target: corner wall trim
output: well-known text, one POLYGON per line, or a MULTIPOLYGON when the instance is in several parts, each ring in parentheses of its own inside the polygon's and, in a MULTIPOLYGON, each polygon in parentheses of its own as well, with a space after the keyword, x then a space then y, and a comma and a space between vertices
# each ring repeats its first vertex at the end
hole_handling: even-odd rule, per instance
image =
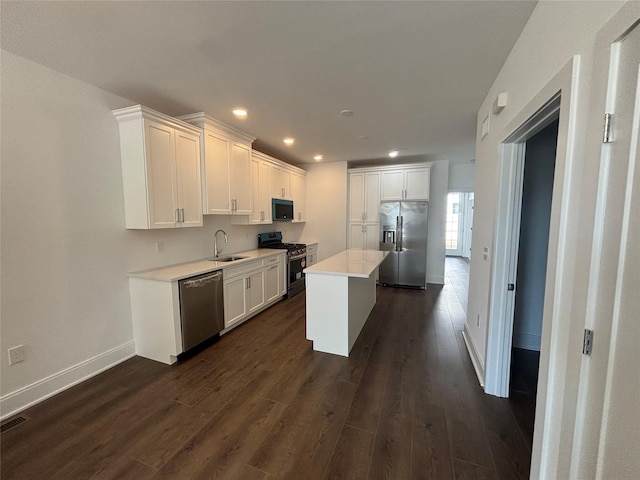
POLYGON ((463 338, 468 352, 475 370, 480 386, 484 388, 484 377, 485 373, 478 356, 475 347, 473 343, 466 333, 466 325, 462 332, 463 338))
POLYGON ((52 375, 0 397, 0 420, 7 418, 54 395, 80 383, 126 360, 135 356, 135 344, 132 340, 112 349, 74 365, 52 375))

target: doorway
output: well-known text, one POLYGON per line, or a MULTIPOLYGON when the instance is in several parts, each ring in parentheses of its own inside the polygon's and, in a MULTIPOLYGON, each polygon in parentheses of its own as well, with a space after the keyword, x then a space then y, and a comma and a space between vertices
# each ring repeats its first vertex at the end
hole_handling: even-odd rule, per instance
POLYGON ((445 230, 445 244, 447 256, 455 256, 470 259, 472 234, 473 207, 474 195, 472 192, 449 192, 447 198, 447 204, 445 230))
POLYGON ((558 118, 542 130, 526 140, 522 186, 519 238, 517 253, 516 280, 514 287, 515 296, 509 396, 519 424, 531 443, 533 434, 541 342, 549 236, 558 133, 558 118))

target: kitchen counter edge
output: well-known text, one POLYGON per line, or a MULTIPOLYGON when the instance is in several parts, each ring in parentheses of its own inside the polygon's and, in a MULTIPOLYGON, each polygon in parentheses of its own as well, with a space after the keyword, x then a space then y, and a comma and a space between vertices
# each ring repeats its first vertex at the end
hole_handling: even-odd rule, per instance
POLYGON ((279 255, 288 252, 284 249, 257 249, 241 252, 229 253, 229 255, 247 257, 242 259, 230 262, 222 262, 214 261, 209 258, 161 267, 132 272, 127 273, 127 277, 169 282, 176 281, 202 274, 233 267, 256 260, 263 258, 279 255))

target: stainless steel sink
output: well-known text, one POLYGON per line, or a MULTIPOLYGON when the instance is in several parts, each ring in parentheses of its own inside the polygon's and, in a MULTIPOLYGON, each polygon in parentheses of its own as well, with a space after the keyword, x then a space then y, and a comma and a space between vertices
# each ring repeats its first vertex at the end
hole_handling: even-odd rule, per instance
POLYGON ((244 259, 248 257, 240 256, 229 256, 227 257, 223 257, 210 259, 210 261, 227 262, 231 262, 244 259))

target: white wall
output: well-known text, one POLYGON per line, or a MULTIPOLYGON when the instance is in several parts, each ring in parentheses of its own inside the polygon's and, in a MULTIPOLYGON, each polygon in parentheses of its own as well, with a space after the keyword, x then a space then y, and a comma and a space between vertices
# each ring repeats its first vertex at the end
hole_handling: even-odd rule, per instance
POLYGON ((306 182, 307 196, 307 222, 302 233, 301 240, 306 243, 318 242, 318 260, 322 260, 338 253, 346 248, 347 234, 347 185, 348 179, 346 162, 335 162, 308 165, 306 182))
POLYGON ((468 163, 453 163, 449 165, 448 188, 449 192, 474 192, 475 168, 475 162, 470 162, 468 163))
MULTIPOLYGON (((505 139, 499 136, 508 124, 545 85, 577 54, 581 54, 581 86, 577 102, 584 111, 588 107, 589 81, 593 54, 592 50, 595 34, 622 5, 618 2, 597 2, 540 2, 536 8, 491 89, 478 113, 478 140, 476 146, 476 171, 472 258, 478 259, 471 264, 468 315, 473 320, 480 314, 480 326, 470 320, 467 325, 481 359, 485 359, 491 257, 486 261, 481 260, 484 246, 492 252, 496 212, 499 144, 505 139), (493 101, 499 92, 508 92, 508 105, 499 116, 491 115, 491 131, 485 139, 480 139, 481 123, 490 112, 493 101)), ((577 143, 581 145, 584 141, 584 128, 578 130, 577 143)))
POLYGON ((203 228, 139 231, 125 230, 118 125, 110 110, 134 103, 9 53, 2 50, 1 88, 2 162, 1 195, 1 301, 0 382, 1 416, 6 415, 129 356, 134 352, 126 272, 187 261, 213 255, 213 231, 222 227, 228 234, 230 244, 222 246, 227 254, 257 247, 257 232, 282 230, 286 240, 298 240, 304 226, 300 224, 277 224, 261 226, 233 226, 228 216, 205 216, 203 228), (17 345, 25 345, 26 362, 8 366, 6 349, 17 345), (164 241, 164 253, 155 253, 155 241, 164 241))
MULTIPOLYGON (((574 100, 576 124, 569 126, 575 136, 572 146, 575 158, 599 154, 585 151, 593 64, 593 47, 596 34, 602 27, 622 6, 623 2, 544 2, 539 2, 478 112, 476 156, 475 204, 468 313, 465 329, 481 362, 485 361, 487 340, 488 308, 498 188, 499 146, 504 139, 506 128, 575 55, 580 55, 580 70, 574 100), (499 116, 490 114, 494 98, 501 92, 508 92, 508 105, 499 116), (481 139, 481 125, 486 115, 490 115, 490 132, 486 138, 481 139), (482 252, 486 246, 491 254, 487 261, 483 261, 482 252), (481 323, 476 324, 477 315, 481 323)), ((571 247, 557 260, 564 263, 563 275, 573 277, 568 302, 573 303, 572 314, 565 320, 575 322, 574 332, 580 330, 584 324, 585 294, 588 275, 588 262, 575 260, 589 258, 590 242, 581 241, 591 238, 593 214, 595 210, 593 197, 595 172, 589 173, 580 161, 568 174, 565 184, 571 187, 566 193, 574 205, 580 205, 581 215, 570 216, 564 229, 571 247)), ((548 386, 564 390, 564 404, 550 405, 547 413, 562 422, 556 442, 563 447, 551 453, 554 459, 540 457, 540 438, 535 438, 531 478, 538 478, 540 462, 557 462, 553 468, 557 478, 568 478, 573 434, 572 411, 575 407, 578 378, 568 377, 566 384, 548 386)), ((580 353, 566 354, 555 359, 566 363, 567 372, 577 371, 576 359, 580 353)), ((543 419, 536 417, 536 430, 543 419)), ((557 364, 551 363, 549 369, 559 368, 557 364)), ((539 400, 546 393, 539 390, 539 400)))

